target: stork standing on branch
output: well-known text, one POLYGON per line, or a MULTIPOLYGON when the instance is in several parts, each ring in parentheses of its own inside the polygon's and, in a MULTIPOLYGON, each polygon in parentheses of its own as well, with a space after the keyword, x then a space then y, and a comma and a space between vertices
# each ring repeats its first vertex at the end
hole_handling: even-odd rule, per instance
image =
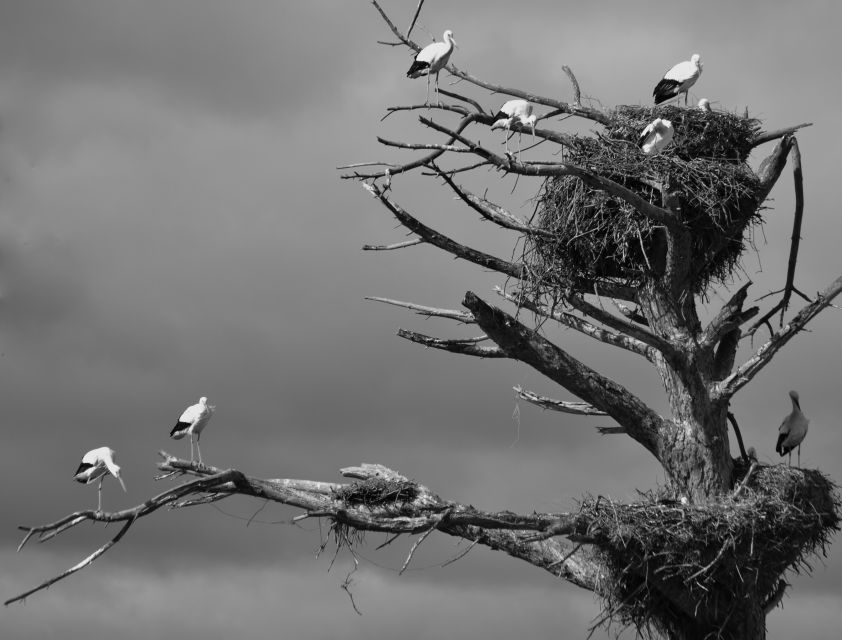
POLYGON ((170 437, 177 440, 189 435, 191 444, 191 462, 194 458, 193 444, 194 434, 199 456, 199 463, 202 463, 201 452, 199 445, 199 441, 201 433, 211 418, 216 407, 207 404, 207 397, 201 397, 198 403, 187 408, 182 414, 170 433, 170 437))
POLYGON ((416 56, 406 75, 410 78, 417 78, 427 75, 427 91, 425 104, 429 105, 430 74, 435 74, 435 87, 437 104, 440 104, 439 93, 439 72, 448 62, 456 43, 451 30, 446 30, 443 35, 443 42, 435 42, 423 48, 416 56))
POLYGON ((99 478, 97 512, 101 512, 101 493, 102 483, 105 477, 109 473, 117 479, 125 492, 126 488, 121 476, 120 467, 115 464, 114 459, 115 451, 107 447, 101 447, 89 451, 84 455, 74 475, 74 480, 88 485, 99 478))
MULTIPOLYGON (((527 101, 522 99, 516 99, 505 102, 494 117, 496 121, 491 125, 491 129, 502 128, 506 129, 506 151, 509 151, 508 145, 509 133, 512 125, 517 123, 522 126, 531 128, 534 144, 535 126, 538 117, 533 112, 533 105, 527 101)), ((518 153, 520 153, 520 141, 521 133, 518 131, 518 153)))
POLYGON ((654 101, 656 105, 679 96, 681 92, 685 94, 685 107, 687 103, 689 89, 696 83, 702 72, 702 65, 699 54, 693 54, 690 60, 679 63, 669 69, 653 90, 654 101))
POLYGON ((807 433, 809 421, 802 412, 800 407, 799 394, 795 391, 790 391, 789 395, 792 401, 792 411, 784 420, 779 429, 779 436, 776 445, 776 451, 781 456, 789 454, 789 462, 791 465, 791 453, 793 449, 798 448, 798 465, 800 468, 800 454, 801 444, 807 433))

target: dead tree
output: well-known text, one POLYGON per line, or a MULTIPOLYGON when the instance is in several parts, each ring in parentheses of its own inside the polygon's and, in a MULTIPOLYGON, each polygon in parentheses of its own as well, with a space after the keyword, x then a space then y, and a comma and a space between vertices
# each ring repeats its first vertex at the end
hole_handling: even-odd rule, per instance
MULTIPOLYGON (((185 474, 195 477, 131 509, 110 513, 79 511, 45 526, 27 527, 21 547, 34 536, 43 542, 86 520, 124 523, 115 537, 70 570, 6 602, 18 601, 85 567, 121 539, 135 521, 161 508, 200 505, 240 493, 305 509, 300 518, 327 518, 338 545, 352 547, 360 531, 419 535, 408 557, 434 530, 503 551, 601 596, 605 607, 595 625, 614 623, 675 638, 765 638, 765 618, 785 594, 787 571, 802 569, 811 555, 823 551, 839 521, 836 487, 820 471, 761 465, 740 446, 741 456, 732 458, 728 437, 729 403, 807 323, 842 291, 842 276, 810 300, 794 287, 794 277, 803 205, 800 158, 795 133, 806 124, 764 133, 759 122, 747 116, 672 107, 619 107, 607 111, 584 105, 572 70, 564 69, 574 88, 572 103, 486 82, 450 64, 446 70, 469 85, 545 107, 534 136, 562 151, 561 160, 528 161, 530 149, 501 155, 477 140, 495 120, 474 97, 441 90, 451 103, 392 107, 388 113, 420 111, 421 126, 442 136, 439 143, 411 143, 377 138, 384 146, 425 152, 409 163, 367 163, 343 167, 414 236, 410 241, 364 247, 370 250, 400 249, 424 243, 501 275, 500 299, 514 307, 510 313, 467 291, 460 310, 375 298, 423 314, 477 327, 482 335, 465 339, 439 338, 402 330, 398 335, 425 346, 482 358, 509 358, 528 364, 577 399, 560 401, 517 388, 518 397, 543 408, 569 413, 610 416, 617 424, 602 431, 626 435, 647 449, 666 472, 668 485, 630 505, 589 497, 576 512, 520 515, 507 511, 486 512, 436 496, 428 488, 378 464, 343 469, 355 482, 344 484, 287 479, 258 479, 234 469, 219 469, 162 454, 164 475, 185 474), (736 281, 749 230, 761 220, 759 211, 791 158, 795 170, 796 210, 788 277, 779 301, 751 325, 761 308, 745 306, 750 282, 743 283, 706 325, 696 308, 714 285, 736 281), (522 250, 518 260, 504 259, 460 243, 428 226, 391 196, 396 176, 419 171, 459 198, 469 210, 505 230, 517 232, 522 250), (547 337, 544 328, 552 322, 641 357, 657 370, 669 401, 670 415, 661 416, 620 384, 577 359, 547 337), (536 180, 536 214, 528 221, 458 183, 461 175, 484 168, 536 180), (635 144, 639 132, 658 115, 674 122, 675 143, 658 156, 644 156, 635 144), (580 117, 603 129, 593 137, 568 134, 549 127, 556 116, 580 117), (746 362, 735 364, 741 340, 765 326, 771 335, 746 362), (777 144, 755 173, 746 162, 750 151, 769 141, 777 144), (808 303, 783 324, 793 291, 808 303), (777 330, 770 321, 778 311, 782 316, 777 330)), ((388 44, 421 49, 409 38, 423 0, 405 34, 373 3, 397 41, 388 44)), ((515 122, 512 136, 524 128, 515 122)))

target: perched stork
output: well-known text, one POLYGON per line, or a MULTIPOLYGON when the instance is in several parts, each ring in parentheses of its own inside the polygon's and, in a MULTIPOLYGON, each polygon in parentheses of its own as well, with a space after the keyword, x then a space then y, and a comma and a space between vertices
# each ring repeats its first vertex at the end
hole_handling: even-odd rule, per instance
MULTIPOLYGON (((515 99, 506 102, 494 116, 495 122, 491 125, 491 129, 504 128, 506 131, 506 151, 509 151, 508 146, 509 132, 513 124, 519 124, 522 126, 531 128, 534 142, 535 125, 538 117, 533 112, 533 105, 527 101, 522 99, 515 99)), ((520 140, 521 132, 518 132, 518 153, 520 153, 520 140)))
POLYGON ((792 401, 792 411, 784 420, 779 429, 779 435, 775 449, 782 457, 789 453, 789 462, 791 465, 791 451, 797 447, 798 449, 798 464, 800 468, 800 452, 801 444, 807 433, 809 421, 802 412, 800 407, 799 396, 796 391, 790 391, 789 395, 792 401))
POLYGON ((702 111, 707 112, 712 112, 712 108, 710 102, 707 98, 703 98, 699 100, 697 107, 702 111))
POLYGON ((674 133, 674 129, 670 121, 662 118, 657 118, 642 131, 637 144, 645 155, 656 155, 673 140, 674 133))
POLYGON ((170 434, 170 437, 177 440, 189 435, 191 444, 191 462, 194 458, 193 440, 195 434, 196 447, 198 450, 200 464, 202 463, 201 452, 199 446, 199 441, 201 433, 209 421, 216 407, 208 405, 206 397, 201 397, 198 403, 191 406, 184 410, 177 423, 173 428, 170 434))
POLYGON ((435 74, 435 88, 437 101, 440 105, 439 94, 439 72, 448 62, 454 47, 456 44, 451 30, 446 30, 443 35, 443 42, 435 42, 424 47, 416 56, 406 75, 410 78, 417 78, 427 75, 427 91, 425 104, 429 105, 430 74, 435 74))
POLYGON ((118 480, 124 491, 126 491, 125 485, 121 477, 121 472, 120 467, 115 464, 114 459, 115 451, 107 447, 101 447, 89 451, 84 455, 81 462, 74 475, 74 479, 79 482, 85 484, 89 484, 99 478, 98 493, 98 503, 97 512, 101 511, 101 489, 104 478, 109 473, 118 480))
POLYGON ((685 107, 687 104, 688 92, 698 79, 702 72, 702 65, 699 54, 693 54, 691 60, 680 62, 667 71, 663 78, 658 83, 653 90, 654 101, 656 105, 685 93, 685 107))

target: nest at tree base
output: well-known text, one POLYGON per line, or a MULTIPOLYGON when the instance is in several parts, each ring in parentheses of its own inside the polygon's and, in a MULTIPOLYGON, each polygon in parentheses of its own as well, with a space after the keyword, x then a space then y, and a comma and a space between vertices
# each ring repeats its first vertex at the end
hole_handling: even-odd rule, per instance
POLYGON ((810 570, 809 557, 825 551, 831 535, 839 529, 839 498, 834 484, 820 472, 779 465, 757 467, 741 493, 737 497, 726 496, 702 505, 686 505, 650 494, 641 502, 621 505, 602 499, 587 499, 580 508, 593 522, 592 528, 608 569, 600 589, 607 614, 602 623, 633 627, 650 636, 656 631, 668 636, 688 637, 687 629, 698 630, 701 638, 715 630, 714 636, 733 637, 726 629, 740 624, 748 602, 772 603, 787 570, 810 570))
MULTIPOLYGON (((611 112, 606 134, 593 137, 576 137, 575 144, 565 150, 565 161, 620 184, 652 203, 663 207, 666 193, 679 203, 672 206, 689 229, 692 239, 692 281, 687 284, 694 294, 703 293, 710 282, 723 282, 731 275, 744 249, 744 233, 751 225, 760 221, 760 181, 746 162, 754 139, 760 130, 760 122, 752 118, 673 107, 622 106, 611 112), (658 155, 645 156, 637 146, 639 133, 658 116, 671 121, 675 131, 673 142, 658 155)), ((554 297, 554 293, 580 278, 639 287, 648 276, 657 276, 663 267, 665 243, 660 226, 617 197, 591 187, 575 177, 565 176, 547 180, 538 196, 538 226, 553 233, 553 238, 533 234, 524 244, 524 260, 530 267, 530 278, 525 287, 531 294, 554 297)))

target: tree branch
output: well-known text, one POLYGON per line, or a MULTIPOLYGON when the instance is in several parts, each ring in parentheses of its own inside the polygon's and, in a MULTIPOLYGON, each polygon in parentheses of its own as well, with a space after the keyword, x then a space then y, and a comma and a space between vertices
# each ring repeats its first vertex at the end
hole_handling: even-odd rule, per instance
POLYGON ((382 202, 404 226, 430 244, 438 247, 457 257, 515 278, 519 279, 523 276, 524 269, 522 265, 506 261, 463 245, 426 226, 399 206, 386 197, 384 189, 373 184, 363 183, 363 187, 376 198, 382 202))
POLYGON ((625 388, 588 367, 543 337, 534 330, 525 326, 503 311, 484 302, 472 292, 467 292, 463 304, 473 313, 478 325, 492 338, 509 357, 524 362, 596 408, 605 412, 625 428, 629 435, 658 457, 659 431, 670 425, 625 388))
POLYGON ((545 409, 576 415, 592 415, 603 416, 607 415, 604 411, 598 410, 588 403, 563 401, 541 396, 530 391, 526 390, 519 386, 512 387, 516 393, 518 398, 545 409))
MULTIPOLYGON (((486 82, 458 69, 452 64, 448 64, 445 68, 453 75, 492 92, 504 94, 525 99, 533 103, 552 107, 562 112, 582 117, 603 124, 609 124, 609 118, 601 111, 576 104, 570 104, 512 88, 508 88, 486 82)), ((421 50, 420 46, 401 33, 376 1, 372 0, 372 3, 380 14, 382 18, 392 32, 403 44, 417 52, 421 50)))
POLYGON ((476 324, 472 314, 459 310, 443 309, 421 305, 410 302, 406 302, 387 298, 380 297, 366 296, 365 300, 375 301, 384 303, 409 309, 414 311, 418 314, 428 317, 442 317, 455 320, 461 323, 468 324, 476 324))
POLYGON ((605 325, 637 340, 651 347, 660 352, 666 357, 670 359, 677 357, 678 353, 674 347, 666 340, 656 335, 645 328, 636 324, 617 317, 609 312, 588 302, 580 295, 573 294, 566 297, 566 301, 575 309, 605 325))
POLYGON ((678 217, 668 210, 647 201, 629 189, 607 178, 593 174, 580 167, 563 163, 542 164, 522 162, 512 157, 503 157, 495 154, 481 145, 452 130, 429 119, 422 116, 419 119, 422 124, 439 132, 444 133, 461 142, 479 156, 502 169, 515 174, 540 177, 569 176, 577 177, 587 185, 615 196, 626 202, 642 214, 657 223, 676 229, 684 229, 685 227, 678 217))
POLYGON ((427 347, 443 350, 464 355, 470 355, 483 358, 504 358, 508 357, 498 346, 480 346, 476 343, 490 339, 486 335, 467 339, 445 339, 437 338, 399 328, 397 335, 402 338, 427 347))
POLYGON ((536 235, 546 238, 552 238, 556 235, 542 228, 533 226, 511 214, 503 208, 485 199, 471 193, 456 184, 448 174, 434 165, 430 166, 451 188, 459 197, 465 203, 480 214, 484 218, 504 228, 531 235, 536 235))
POLYGON ((330 518, 334 523, 361 530, 394 533, 423 533, 434 529, 502 550, 588 589, 597 589, 600 561, 587 552, 568 554, 565 544, 552 540, 530 542, 535 533, 554 532, 582 542, 592 541, 589 517, 580 513, 568 513, 519 515, 508 511, 486 512, 454 502, 443 500, 428 489, 383 466, 366 464, 341 470, 342 475, 361 481, 349 484, 341 484, 292 479, 264 479, 252 477, 234 469, 224 470, 199 463, 179 459, 161 451, 164 461, 157 466, 167 474, 182 473, 198 477, 159 494, 132 508, 116 512, 78 511, 50 524, 36 527, 21 527, 29 537, 39 532, 44 540, 52 532, 67 530, 66 524, 73 521, 124 522, 122 529, 108 542, 75 566, 34 588, 6 601, 6 605, 19 601, 90 565, 97 558, 120 541, 133 523, 165 506, 174 508, 202 502, 209 496, 237 494, 260 498, 305 509, 304 517, 330 518))
POLYGON ((793 319, 780 331, 772 335, 770 339, 758 349, 754 356, 747 361, 716 386, 715 395, 718 400, 728 400, 768 364, 780 348, 802 330, 810 320, 831 304, 832 300, 842 291, 842 275, 823 291, 818 293, 815 301, 803 307, 793 319))
POLYGON ((654 349, 639 339, 620 333, 614 333, 598 327, 575 315, 565 312, 550 309, 545 305, 520 295, 516 296, 505 292, 500 287, 495 287, 495 292, 517 306, 531 311, 543 317, 552 319, 565 326, 606 344, 612 345, 643 356, 652 361, 654 357, 654 349))
POLYGON ((748 331, 746 335, 753 335, 759 327, 767 323, 780 310, 780 326, 782 326, 784 315, 789 306, 792 293, 795 289, 794 282, 798 251, 800 244, 804 205, 803 180, 800 152, 797 141, 794 137, 792 143, 792 153, 795 199, 795 208, 786 280, 781 300, 769 311, 760 318, 748 331))
POLYGON ((762 132, 757 135, 752 142, 752 148, 759 146, 759 145, 791 134, 802 128, 812 126, 812 123, 804 123, 794 126, 769 132, 762 132))

